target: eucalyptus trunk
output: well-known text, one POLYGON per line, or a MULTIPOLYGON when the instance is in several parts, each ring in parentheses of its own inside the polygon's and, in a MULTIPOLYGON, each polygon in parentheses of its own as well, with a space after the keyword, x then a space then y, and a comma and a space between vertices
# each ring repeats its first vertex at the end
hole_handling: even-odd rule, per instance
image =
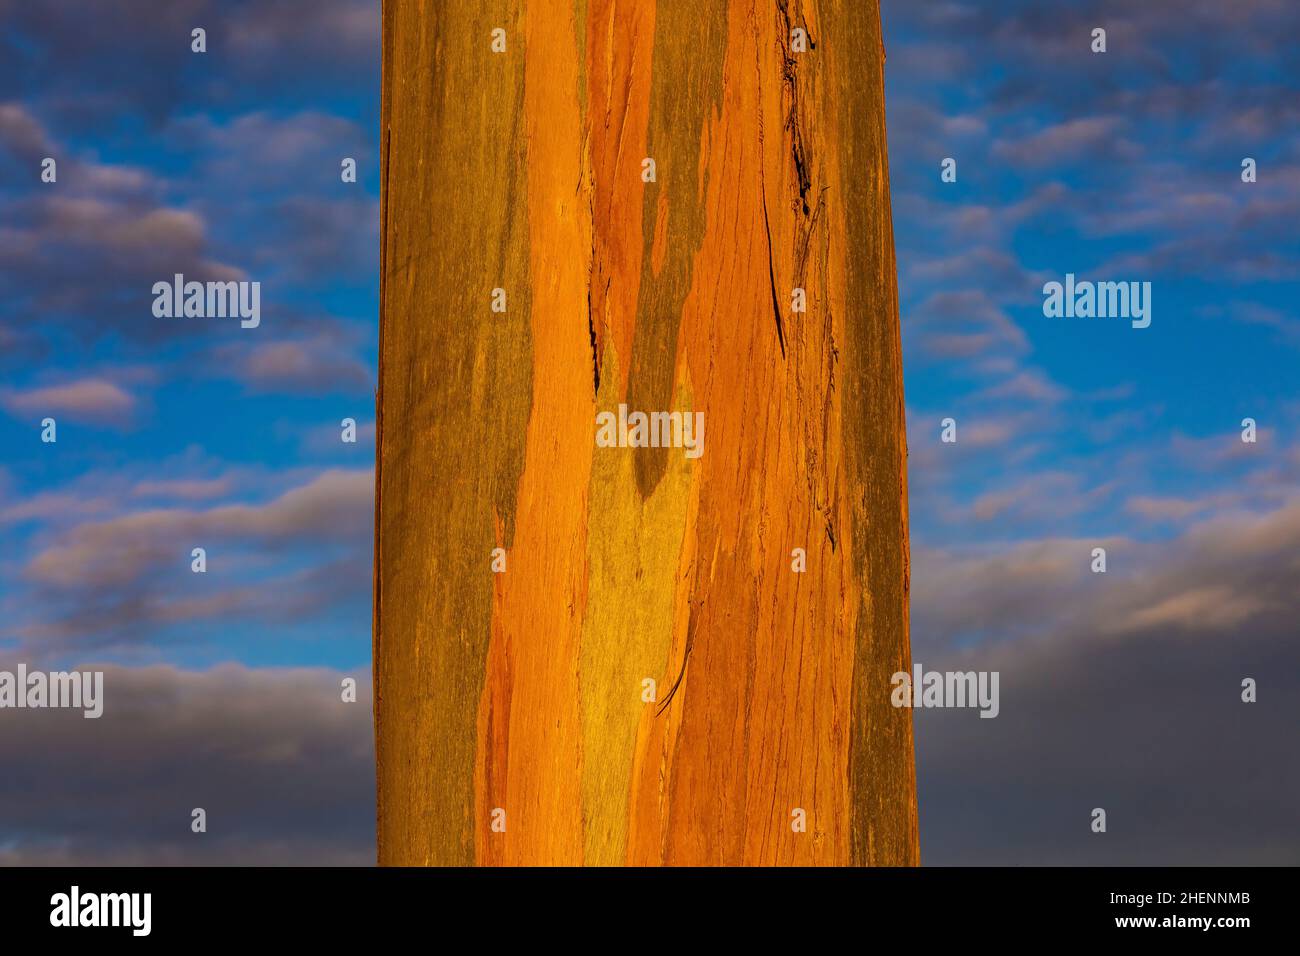
POLYGON ((784 0, 385 2, 383 13, 383 206, 374 633, 380 863, 509 865, 914 864, 919 858, 911 714, 890 704, 891 674, 910 670, 905 430, 896 281, 887 172, 880 21, 876 3, 784 0))

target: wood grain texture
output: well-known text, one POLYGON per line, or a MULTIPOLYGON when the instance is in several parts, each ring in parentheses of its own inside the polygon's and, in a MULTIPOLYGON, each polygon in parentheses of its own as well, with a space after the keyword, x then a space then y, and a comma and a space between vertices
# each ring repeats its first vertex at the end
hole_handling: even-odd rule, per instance
POLYGON ((384 2, 383 221, 374 637, 380 863, 514 865, 915 864, 919 859, 910 711, 889 706, 890 675, 909 670, 906 451, 896 285, 884 131, 883 54, 876 4, 756 0, 710 3, 641 0, 384 2), (690 459, 681 448, 597 448, 596 414, 628 409, 704 414, 704 454, 690 459), (507 311, 490 310, 493 288, 506 289, 507 311), (491 551, 506 549, 506 572, 492 573, 491 551), (806 289, 807 311, 792 310, 793 288, 806 289), (493 53, 491 31, 505 29, 507 50, 493 53), (793 549, 806 550, 806 572, 792 571, 793 549), (809 50, 792 49, 794 29, 807 31, 809 50), (656 681, 656 700, 642 701, 643 679, 656 681), (791 827, 795 807, 806 813, 806 833, 791 827), (644 158, 655 159, 655 181, 642 181, 644 158), (491 828, 496 809, 505 810, 504 832, 491 828))

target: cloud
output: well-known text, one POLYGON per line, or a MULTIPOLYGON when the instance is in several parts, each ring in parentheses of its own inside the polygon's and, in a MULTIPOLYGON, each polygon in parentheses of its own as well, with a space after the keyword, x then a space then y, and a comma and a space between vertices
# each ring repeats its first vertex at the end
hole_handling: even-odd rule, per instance
POLYGON ((69 508, 76 521, 61 524, 56 499, 35 498, 16 506, 25 513, 0 515, 0 525, 38 517, 46 526, 23 552, 15 552, 14 583, 26 586, 12 595, 8 631, 28 653, 50 656, 90 648, 123 653, 132 661, 156 652, 160 640, 182 644, 190 653, 256 626, 273 627, 280 636, 298 632, 311 621, 338 637, 353 623, 363 627, 369 616, 373 506, 373 469, 327 469, 262 504, 227 503, 204 507, 166 507, 121 511, 135 502, 133 481, 109 488, 109 499, 90 510, 69 508), (205 548, 208 573, 191 573, 192 548, 205 548))
POLYGON ((1235 592, 1229 588, 1218 586, 1207 586, 1182 592, 1136 611, 1114 626, 1113 632, 1136 631, 1168 626, 1187 631, 1219 631, 1237 626, 1269 608, 1270 603, 1251 594, 1235 592))
POLYGON ((1156 629, 1128 642, 1045 641, 922 660, 928 669, 986 669, 1000 672, 1000 716, 988 721, 969 711, 918 711, 915 716, 922 861, 932 865, 1295 865, 1300 862, 1300 843, 1293 825, 1295 796, 1300 792, 1300 763, 1294 759, 1294 728, 1300 718, 1300 653, 1292 636, 1277 630, 1208 634, 1191 646, 1176 633, 1156 629), (1258 704, 1241 702, 1241 680, 1255 677, 1261 689, 1258 704), (1106 809, 1107 833, 1091 833, 1091 813, 1095 807, 1106 809))
POLYGON ((374 775, 370 670, 250 668, 231 663, 200 672, 165 666, 130 668, 82 663, 78 668, 104 670, 104 716, 86 721, 79 711, 40 710, 4 711, 7 732, 0 736, 0 818, 6 822, 0 842, 0 865, 158 865, 368 865, 374 862, 374 775), (357 680, 357 702, 343 703, 340 684, 345 676, 357 680), (207 812, 207 833, 191 832, 191 811, 198 806, 207 812))
POLYGON ((1248 325, 1258 325, 1272 329, 1278 333, 1278 338, 1292 345, 1300 344, 1300 319, 1288 315, 1281 310, 1253 302, 1232 303, 1224 312, 1233 319, 1248 325))
POLYGON ((1200 277, 1211 262, 1217 274, 1235 283, 1294 281, 1300 274, 1294 262, 1296 242, 1293 225, 1300 212, 1300 165, 1280 163, 1268 164, 1269 177, 1252 184, 1240 183, 1236 159, 1223 160, 1220 150, 1203 163, 1143 163, 1120 183, 1121 188, 1109 190, 1105 202, 1096 202, 1079 211, 1076 222, 1079 233, 1090 238, 1123 240, 1137 247, 1113 253, 1096 271, 1105 274, 1137 274, 1200 277))
POLYGON ((18 103, 0 103, 0 147, 14 154, 34 170, 42 159, 52 156, 57 152, 51 143, 46 130, 32 115, 18 103))
MULTIPOLYGON (((309 479, 310 472, 268 474, 265 470, 245 467, 232 468, 202 452, 198 446, 191 445, 182 453, 161 459, 120 463, 104 468, 94 468, 77 473, 72 479, 53 487, 41 480, 35 492, 24 497, 17 486, 10 488, 0 487, 5 504, 0 509, 0 525, 35 520, 42 522, 44 532, 48 535, 61 528, 65 529, 92 516, 118 513, 139 508, 141 499, 199 501, 227 496, 244 487, 264 487, 268 482, 277 481, 282 483, 309 479)), ((113 373, 124 381, 146 381, 145 371, 115 366, 113 373)))
POLYGON ((110 497, 93 497, 79 492, 45 492, 0 508, 0 526, 32 521, 45 521, 72 516, 78 518, 110 511, 116 502, 110 497))
POLYGON ((231 184, 247 177, 250 169, 256 168, 260 187, 301 189, 304 185, 304 171, 315 171, 315 178, 306 176, 306 184, 340 189, 340 163, 343 156, 351 156, 360 162, 373 158, 373 147, 367 132, 350 119, 312 109, 284 116, 263 109, 220 120, 202 112, 177 119, 168 130, 168 138, 195 160, 196 176, 231 184))
POLYGON ((6 390, 0 393, 0 403, 11 415, 24 417, 65 416, 76 421, 121 424, 130 419, 137 407, 136 399, 116 384, 103 379, 87 378, 58 385, 35 388, 26 391, 6 390))
POLYGON ((1089 102, 1122 93, 1127 85, 1121 80, 1131 73, 1145 79, 1180 79, 1184 84, 1215 80, 1247 65, 1279 59, 1300 40, 1300 25, 1288 0, 1250 0, 1227 5, 1213 0, 1154 0, 1137 6, 1124 0, 1102 0, 1082 8, 1014 0, 992 6, 975 0, 947 0, 924 4, 887 2, 881 5, 887 37, 906 36, 908 43, 892 44, 901 54, 890 57, 886 66, 915 74, 919 81, 970 73, 971 49, 983 54, 974 62, 996 62, 1006 77, 999 88, 999 106, 1008 107, 1029 101, 1065 107, 1084 97, 1084 85, 1060 82, 1065 73, 1086 77, 1089 102), (1091 30, 1098 25, 1107 29, 1108 53, 1091 53, 1091 30), (1176 74, 1168 59, 1170 50, 1187 51, 1189 68, 1176 74), (917 41, 927 53, 913 60, 905 53, 917 41))
POLYGON ((368 553, 329 560, 318 557, 308 569, 265 575, 255 582, 199 592, 178 585, 173 589, 136 585, 117 591, 100 591, 78 596, 66 607, 51 603, 40 620, 15 630, 27 650, 45 657, 64 655, 73 648, 127 651, 137 655, 147 650, 159 631, 175 625, 185 625, 191 635, 202 625, 218 624, 227 630, 250 623, 274 629, 279 633, 310 620, 328 620, 333 626, 349 620, 363 623, 369 617, 371 566, 368 553))
POLYGON ((1096 507, 1110 496, 1116 486, 1108 482, 1089 489, 1084 488, 1084 481, 1078 474, 1061 471, 1036 472, 1010 486, 985 493, 976 498, 971 507, 972 516, 981 521, 999 520, 1002 533, 1007 533, 1012 522, 1029 520, 1038 521, 1058 519, 1064 516, 1078 514, 1096 507))
POLYGON ((1170 455, 1183 463, 1199 470, 1212 471, 1234 465, 1258 461, 1263 451, 1275 444, 1275 431, 1270 428, 1257 428, 1255 443, 1242 442, 1237 420, 1229 420, 1223 434, 1195 437, 1176 432, 1170 441, 1170 455))
POLYGON ((1069 395, 1068 391, 1054 382, 1043 372, 1033 369, 1026 369, 1018 372, 1010 378, 986 389, 977 398, 988 399, 1026 401, 1047 404, 1054 404, 1062 401, 1069 395))
MULTIPOLYGON (((48 153, 60 157, 58 186, 34 186, 15 196, 0 195, 6 227, 0 230, 0 292, 20 321, 0 328, 0 338, 15 342, 1 354, 5 359, 38 349, 37 340, 67 338, 87 347, 118 336, 130 343, 155 347, 161 340, 218 334, 210 323, 159 319, 152 313, 153 283, 181 274, 192 281, 263 281, 264 320, 278 327, 294 312, 292 289, 372 288, 377 264, 379 209, 376 197, 339 182, 339 159, 348 154, 366 162, 369 137, 352 121, 309 110, 279 118, 263 111, 242 115, 221 124, 194 116, 169 126, 176 142, 168 146, 190 163, 166 181, 148 171, 79 159, 57 146, 24 106, 6 103, 0 112, 0 153, 48 153), (183 207, 164 201, 179 185, 190 198, 183 207)), ((321 339, 302 355, 321 370, 309 374, 317 382, 336 374, 342 381, 356 383, 369 377, 353 355, 325 355, 331 330, 317 330, 321 339)), ((36 166, 22 170, 23 179, 35 183, 36 166)))
MULTIPOLYGON (((197 281, 245 279, 243 270, 218 260, 210 251, 205 220, 195 210, 165 205, 157 197, 164 189, 154 177, 130 167, 113 167, 63 157, 57 185, 37 186, 18 197, 0 197, 0 206, 7 224, 0 232, 0 292, 23 325, 10 328, 8 333, 25 338, 67 330, 83 343, 93 343, 117 335, 148 342, 198 329, 194 323, 161 321, 152 316, 152 283, 180 272, 197 281)), ((6 106, 7 121, 0 123, 0 148, 27 150, 38 126, 18 105, 6 106)), ((59 156, 62 151, 43 141, 40 150, 59 156)), ((34 182, 35 167, 26 173, 34 182)))
MULTIPOLYGON (((890 104, 889 115, 890 135, 901 135, 915 141, 948 141, 985 136, 987 132, 987 122, 976 113, 945 115, 921 102, 911 98, 890 104)), ((905 55, 915 56, 909 46, 905 55)))
POLYGON ((1207 506, 1207 502, 1193 501, 1174 497, 1136 496, 1125 502, 1125 511, 1152 520, 1182 520, 1200 512, 1207 506))
POLYGON ((169 563, 185 560, 195 542, 247 541, 261 547, 318 542, 353 542, 364 540, 373 505, 373 479, 371 470, 328 469, 306 485, 293 488, 264 505, 227 504, 200 511, 174 508, 135 512, 111 519, 73 526, 33 557, 26 567, 27 578, 44 585, 67 589, 119 587, 169 563))
MULTIPOLYGON (((316 281, 321 276, 329 276, 335 281, 371 282, 377 270, 380 205, 375 197, 357 194, 344 197, 290 196, 272 204, 260 253, 263 257, 271 256, 277 265, 283 263, 287 276, 295 282, 316 281)), ((337 175, 337 162, 331 169, 337 175)))
POLYGON ((914 495, 913 522, 943 511, 945 507, 940 500, 926 497, 937 492, 936 485, 943 481, 956 481, 962 466, 976 465, 988 459, 988 452, 995 451, 997 460, 1004 465, 1020 462, 1034 451, 1033 437, 1042 417, 1041 409, 1033 409, 1012 413, 992 413, 971 409, 943 409, 923 412, 910 407, 907 411, 909 457, 908 466, 908 481, 914 495), (957 423, 956 442, 942 442, 941 424, 944 417, 953 417, 957 423))
POLYGON ((923 860, 931 864, 1039 865, 1120 865, 1295 864, 1300 862, 1300 836, 1290 824, 1300 786, 1300 764, 1294 758, 1294 728, 1300 720, 1300 645, 1293 636, 1300 605, 1300 499, 1268 511, 1223 513, 1191 527, 1173 540, 1146 544, 1122 538, 1091 540, 1049 539, 968 549, 916 549, 913 562, 913 657, 928 669, 999 671, 1001 716, 987 721, 968 711, 923 711, 915 713, 923 860), (1108 548, 1108 573, 1089 571, 1091 547, 1108 548), (1241 681, 1248 676, 1259 682, 1259 703, 1241 702, 1241 681), (1088 829, 1093 807, 1107 809, 1108 833, 1088 829))
MULTIPOLYGON (((893 57, 889 56, 889 46, 886 42, 886 68, 897 68, 914 74, 935 76, 959 74, 970 68, 970 52, 958 45, 938 42, 917 41, 894 46, 893 57)), ((886 39, 890 34, 886 31, 886 39)))
POLYGON ((188 500, 204 500, 221 497, 230 493, 233 489, 233 481, 230 475, 218 478, 203 479, 145 480, 138 482, 132 489, 132 494, 136 497, 179 499, 188 500))
POLYGON ((1124 161, 1131 161, 1140 157, 1140 146, 1122 137, 1124 122, 1121 118, 1112 116, 1098 116, 1074 119, 1036 130, 1017 139, 1000 139, 993 144, 992 154, 999 159, 1025 167, 1058 166, 1064 161, 1095 162, 1101 159, 1124 161))
POLYGON ((1026 290, 1041 284, 1047 274, 1038 275, 1027 270, 1019 259, 1006 250, 986 245, 980 245, 963 249, 951 255, 934 258, 917 258, 905 264, 905 279, 899 284, 906 290, 916 287, 927 289, 939 287, 978 288, 990 294, 999 294, 1015 299, 1022 298, 1026 290))
POLYGON ((988 355, 1000 356, 1021 354, 1029 350, 1028 340, 1022 329, 981 289, 935 292, 904 316, 904 327, 910 327, 907 341, 916 341, 922 353, 935 359, 972 359, 988 355))
MULTIPOLYGON (((982 629, 1003 637, 1024 634, 1026 627, 1061 640, 1143 628, 1143 617, 1179 598, 1184 607, 1205 589, 1226 587, 1259 599, 1251 615, 1267 616, 1300 600, 1300 590, 1288 597, 1287 590, 1300 576, 1300 565, 1289 558, 1300 551, 1300 498, 1293 497, 1283 504, 1269 509, 1220 511, 1184 528, 1174 540, 1141 541, 1128 537, 1099 535, 1089 539, 1047 538, 960 548, 915 548, 914 603, 918 638, 923 644, 938 635, 961 635, 967 621, 978 620, 982 629), (1108 549, 1108 571, 1104 576, 1090 572, 1091 552, 1096 546, 1108 549), (1096 596, 1104 591, 1105 603, 1099 606, 1096 596)), ((1059 497, 1049 480, 1041 484, 1039 500, 1050 505, 1059 497)), ((1173 623, 1159 615, 1164 626, 1173 623)))
POLYGON ((22 98, 42 99, 63 125, 96 133, 111 127, 107 119, 137 118, 150 128, 160 128, 168 118, 199 106, 227 112, 264 102, 268 88, 282 98, 317 98, 322 85, 336 84, 345 89, 367 74, 377 84, 379 63, 379 6, 370 0, 176 0, 150 8, 144 16, 137 0, 99 0, 90 6, 77 0, 44 0, 40 3, 5 0, 0 6, 7 27, 0 37, 0 85, 22 98), (200 25, 207 31, 207 53, 191 53, 191 30, 200 25))
POLYGON ((230 347, 219 354, 233 359, 232 367, 221 361, 218 367, 227 368, 254 392, 326 393, 343 392, 363 393, 372 391, 375 386, 375 374, 370 367, 353 356, 351 352, 325 336, 316 336, 310 339, 295 341, 290 340, 230 347))
POLYGON ((270 64, 287 53, 316 61, 332 60, 352 64, 372 62, 377 58, 380 41, 380 10, 367 0, 316 0, 310 4, 311 18, 304 17, 304 0, 257 0, 238 15, 230 17, 227 25, 232 46, 239 56, 258 59, 262 64, 270 64))
POLYGON ((312 456, 329 456, 344 457, 350 460, 373 459, 376 436, 376 424, 373 419, 367 420, 356 415, 340 415, 337 421, 324 424, 304 432, 296 428, 292 430, 292 437, 297 440, 303 453, 312 456), (357 423, 355 444, 341 442, 343 417, 352 417, 357 423))

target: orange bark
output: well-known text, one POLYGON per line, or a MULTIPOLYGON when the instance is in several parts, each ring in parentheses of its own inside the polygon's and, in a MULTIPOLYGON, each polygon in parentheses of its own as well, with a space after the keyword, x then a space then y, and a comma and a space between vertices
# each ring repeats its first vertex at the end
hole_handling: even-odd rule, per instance
POLYGON ((380 862, 435 864, 911 864, 919 859, 910 712, 889 706, 890 674, 909 670, 907 528, 901 361, 884 135, 882 51, 875 5, 747 0, 721 4, 508 1, 485 11, 403 0, 384 6, 384 229, 376 536, 375 657, 380 862), (703 454, 674 447, 597 447, 597 415, 619 409, 704 415, 703 454), (506 312, 489 308, 496 288, 506 290, 506 312), (506 569, 493 572, 492 549, 505 549, 506 569), (504 30, 505 51, 493 52, 492 29, 504 30))

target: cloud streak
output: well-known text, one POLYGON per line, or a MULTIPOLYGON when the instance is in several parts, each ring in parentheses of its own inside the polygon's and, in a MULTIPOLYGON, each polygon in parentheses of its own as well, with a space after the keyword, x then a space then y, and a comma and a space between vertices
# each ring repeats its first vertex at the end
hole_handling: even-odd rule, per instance
POLYGON ((132 395, 116 384, 99 378, 86 378, 58 385, 35 388, 26 391, 10 390, 0 391, 0 403, 10 414, 27 418, 61 415, 80 421, 121 424, 130 420, 137 408, 137 401, 132 395))

